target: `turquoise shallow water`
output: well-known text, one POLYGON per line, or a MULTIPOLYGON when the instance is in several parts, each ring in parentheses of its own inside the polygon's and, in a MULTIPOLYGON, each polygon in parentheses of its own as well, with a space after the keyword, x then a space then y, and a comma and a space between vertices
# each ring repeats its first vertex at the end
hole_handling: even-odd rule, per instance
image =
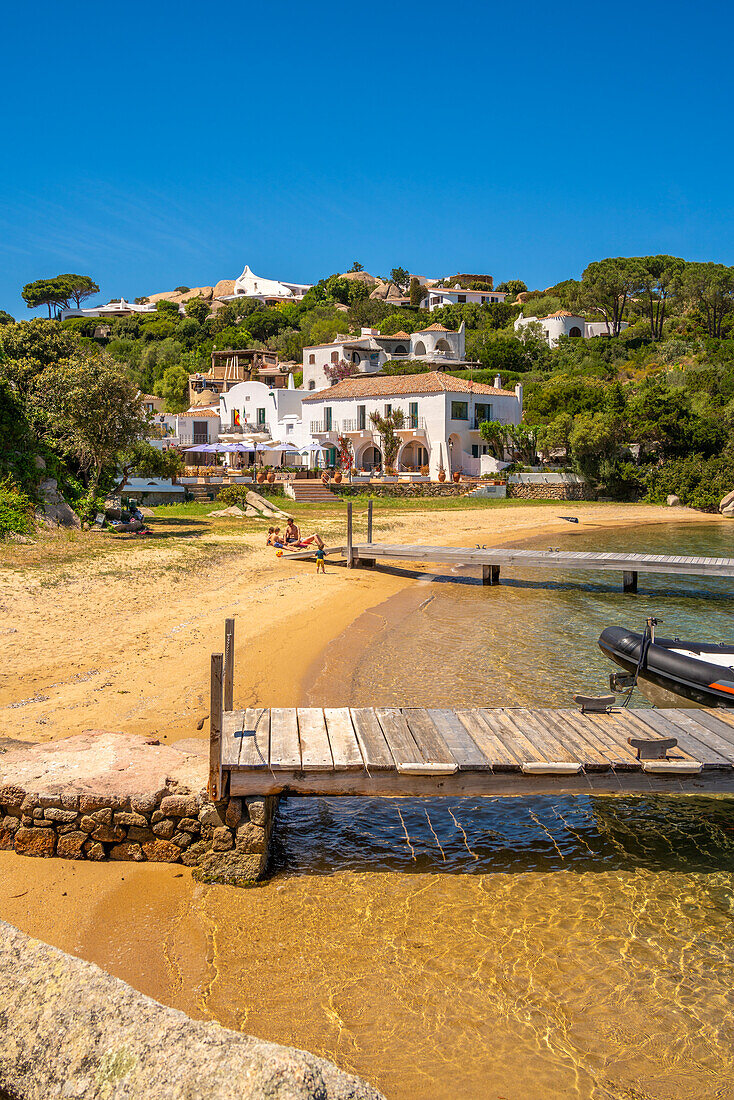
MULTIPOLYGON (((730 798, 566 798, 545 796, 513 799, 288 799, 279 810, 274 875, 267 887, 298 905, 280 946, 307 951, 315 988, 295 986, 322 1051, 377 1082, 390 1097, 534 1099, 569 1096, 597 1100, 660 1100, 734 1097, 734 804, 730 798)), ((366 614, 330 647, 311 680, 306 703, 325 705, 569 705, 574 691, 605 691, 612 667, 597 648, 598 635, 610 623, 640 628, 653 613, 663 634, 727 642, 734 637, 734 581, 641 576, 638 595, 622 594, 620 574, 542 572, 511 567, 498 588, 484 588, 472 572, 420 576, 408 589, 366 614)), ((728 556, 734 551, 734 526, 669 526, 604 532, 602 549, 728 556)), ((579 525, 552 545, 581 550, 600 547, 599 533, 579 525)))

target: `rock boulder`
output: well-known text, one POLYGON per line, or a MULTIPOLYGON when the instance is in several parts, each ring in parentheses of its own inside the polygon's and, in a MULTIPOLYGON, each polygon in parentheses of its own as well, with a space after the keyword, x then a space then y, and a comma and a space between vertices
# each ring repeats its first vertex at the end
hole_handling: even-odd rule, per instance
POLYGON ((0 924, 0 1094, 19 1100, 49 1100, 59 1098, 120 1100, 133 1097, 161 1100, 225 1100, 234 1096, 247 1100, 382 1100, 379 1092, 358 1078, 342 1072, 332 1063, 305 1052, 267 1042, 206 1022, 196 1021, 145 996, 95 966, 30 938, 4 922, 0 924))

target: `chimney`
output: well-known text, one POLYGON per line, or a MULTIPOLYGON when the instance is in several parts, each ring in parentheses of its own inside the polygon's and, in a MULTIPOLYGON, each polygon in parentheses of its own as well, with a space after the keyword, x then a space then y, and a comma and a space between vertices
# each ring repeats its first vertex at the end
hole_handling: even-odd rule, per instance
POLYGON ((523 385, 518 382, 515 387, 515 394, 519 404, 520 412, 522 415, 523 401, 523 385))
POLYGON ((497 375, 494 380, 494 387, 498 389, 502 389, 501 380, 501 376, 497 375))

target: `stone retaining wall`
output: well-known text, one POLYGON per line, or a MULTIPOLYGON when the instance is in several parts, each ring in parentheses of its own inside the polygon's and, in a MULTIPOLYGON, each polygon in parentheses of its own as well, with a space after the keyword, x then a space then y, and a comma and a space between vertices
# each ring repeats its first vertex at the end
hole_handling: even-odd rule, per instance
POLYGON ((596 490, 587 485, 561 484, 516 484, 508 482, 507 487, 507 498, 518 499, 553 500, 582 501, 593 501, 597 499, 598 494, 596 490))
POLYGON ((265 873, 277 797, 226 798, 214 804, 206 793, 208 770, 208 742, 192 739, 167 746, 143 737, 97 730, 46 744, 10 746, 0 757, 0 849, 30 856, 99 861, 169 862, 191 867, 199 881, 246 885, 265 873))
POLYGON ((232 798, 215 804, 196 794, 179 794, 131 796, 26 793, 20 785, 0 787, 0 850, 12 850, 23 855, 72 859, 181 863, 196 869, 195 876, 203 881, 223 881, 236 886, 254 880, 264 872, 277 799, 272 796, 261 798, 232 798))

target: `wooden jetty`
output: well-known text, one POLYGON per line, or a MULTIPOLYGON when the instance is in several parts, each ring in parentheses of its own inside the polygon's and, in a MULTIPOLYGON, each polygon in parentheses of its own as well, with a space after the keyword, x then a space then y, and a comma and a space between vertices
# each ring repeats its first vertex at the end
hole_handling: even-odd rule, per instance
POLYGON ((621 709, 595 714, 560 708, 480 708, 469 706, 446 708, 267 708, 231 709, 233 668, 234 620, 226 620, 225 654, 212 654, 210 764, 209 790, 212 797, 278 794, 365 796, 507 795, 617 793, 734 793, 734 711, 715 709, 621 709))
MULTIPOLYGON (((501 567, 508 565, 544 569, 622 572, 624 592, 637 592, 638 573, 648 573, 723 578, 734 577, 734 558, 683 556, 609 552, 498 548, 492 549, 461 547, 383 544, 372 542, 372 500, 368 504, 367 539, 363 544, 353 540, 352 504, 347 505, 347 546, 331 547, 326 552, 331 555, 345 556, 347 567, 371 566, 377 561, 446 565, 450 567, 481 566, 483 585, 499 585, 501 567)), ((296 558, 313 557, 312 550, 289 555, 296 558)))

